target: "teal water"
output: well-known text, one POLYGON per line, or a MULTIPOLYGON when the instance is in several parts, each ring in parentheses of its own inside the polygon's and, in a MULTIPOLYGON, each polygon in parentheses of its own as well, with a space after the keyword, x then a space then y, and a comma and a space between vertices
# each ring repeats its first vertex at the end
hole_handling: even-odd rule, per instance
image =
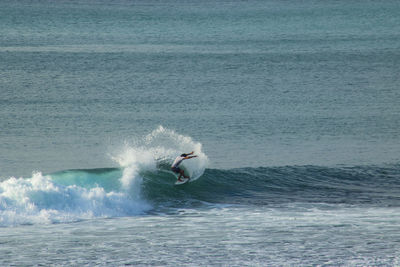
POLYGON ((180 1, 23 1, 0 1, 0 244, 0 265, 129 265, 306 266, 315 265, 338 266, 395 266, 399 264, 399 203, 400 57, 400 7, 397 1, 180 1), (168 166, 179 153, 192 150, 201 156, 187 165, 198 179, 182 187, 173 187, 174 177, 168 171, 168 166))

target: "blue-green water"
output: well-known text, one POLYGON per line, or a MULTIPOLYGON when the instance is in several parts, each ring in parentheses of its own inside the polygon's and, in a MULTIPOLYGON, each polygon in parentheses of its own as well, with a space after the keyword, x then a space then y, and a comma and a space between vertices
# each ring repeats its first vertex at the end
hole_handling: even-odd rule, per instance
POLYGON ((400 26, 398 1, 167 1, 83 1, 0 1, 0 265, 88 265, 119 266, 123 265, 192 266, 306 266, 315 265, 338 266, 399 266, 400 228, 400 138, 400 26), (167 171, 176 155, 193 150, 200 156, 185 163, 196 179, 181 187, 173 186, 175 177, 167 171))

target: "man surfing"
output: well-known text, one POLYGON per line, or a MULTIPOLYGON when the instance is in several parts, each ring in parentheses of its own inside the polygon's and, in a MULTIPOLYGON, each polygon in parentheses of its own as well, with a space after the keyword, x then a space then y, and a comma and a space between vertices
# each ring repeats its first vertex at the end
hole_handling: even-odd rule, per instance
POLYGON ((171 166, 171 169, 174 173, 179 174, 178 181, 183 182, 182 177, 190 179, 190 177, 185 175, 184 172, 184 170, 180 169, 179 166, 182 162, 184 160, 197 157, 197 155, 193 155, 194 152, 193 151, 190 153, 186 153, 182 154, 176 158, 171 166), (192 155, 194 156, 189 156, 192 155))

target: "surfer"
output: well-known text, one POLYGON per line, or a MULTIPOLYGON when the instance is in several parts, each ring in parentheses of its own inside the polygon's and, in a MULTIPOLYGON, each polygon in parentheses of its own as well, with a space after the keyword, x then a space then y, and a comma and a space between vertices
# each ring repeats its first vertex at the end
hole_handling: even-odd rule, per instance
POLYGON ((190 178, 189 176, 185 176, 184 171, 185 170, 180 169, 179 166, 182 162, 184 160, 192 158, 197 157, 197 155, 191 156, 189 155, 193 155, 194 152, 193 151, 190 153, 186 153, 182 154, 176 158, 171 167, 171 170, 175 173, 179 174, 178 181, 184 181, 180 178, 182 177, 191 179, 190 178))

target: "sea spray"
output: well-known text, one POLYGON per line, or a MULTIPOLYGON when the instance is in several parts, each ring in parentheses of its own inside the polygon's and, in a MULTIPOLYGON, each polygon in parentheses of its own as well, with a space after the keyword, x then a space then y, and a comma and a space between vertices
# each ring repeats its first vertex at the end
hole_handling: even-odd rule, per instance
POLYGON ((138 147, 132 147, 126 146, 124 151, 120 154, 112 158, 123 168, 123 173, 121 179, 120 179, 123 190, 129 190, 136 189, 138 194, 139 192, 140 186, 142 179, 140 172, 151 170, 155 170, 156 166, 156 162, 151 152, 144 148, 138 147))
POLYGON ((168 164, 172 163, 177 156, 183 153, 187 153, 193 151, 197 158, 192 160, 187 160, 182 163, 188 170, 192 181, 198 179, 203 173, 208 164, 208 157, 202 150, 202 144, 199 142, 195 142, 191 137, 179 134, 172 130, 164 128, 163 126, 160 126, 144 138, 144 142, 151 152, 157 158, 158 162, 162 162, 168 164))
MULTIPOLYGON (((197 158, 191 160, 187 160, 182 163, 188 171, 193 181, 199 178, 203 174, 205 169, 208 164, 208 158, 202 150, 202 144, 194 141, 191 137, 176 133, 175 131, 160 126, 144 137, 136 138, 130 142, 126 142, 123 148, 119 151, 110 156, 120 166, 125 169, 121 179, 121 183, 123 188, 132 190, 134 188, 139 190, 142 179, 141 173, 151 171, 163 170, 170 171, 170 166, 176 157, 183 153, 187 153, 193 151, 197 158)), ((137 191, 138 195, 141 192, 137 191)))

